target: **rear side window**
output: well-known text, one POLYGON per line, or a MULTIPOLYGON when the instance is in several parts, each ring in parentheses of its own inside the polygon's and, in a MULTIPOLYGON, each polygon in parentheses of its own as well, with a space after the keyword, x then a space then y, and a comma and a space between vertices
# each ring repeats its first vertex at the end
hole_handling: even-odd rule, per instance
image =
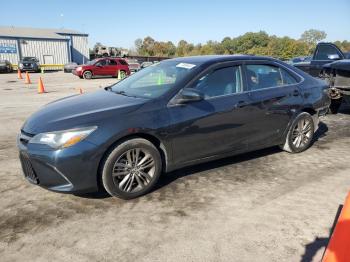
POLYGON ((124 60, 119 60, 119 63, 123 65, 128 65, 126 61, 124 60))
POLYGON ((296 79, 285 70, 281 68, 276 66, 270 65, 256 64, 258 65, 246 65, 246 74, 247 78, 248 90, 258 90, 273 87, 275 87, 297 83, 296 79))
POLYGON ((231 66, 229 67, 221 68, 214 71, 205 75, 199 79, 195 82, 194 87, 200 91, 204 94, 205 98, 217 97, 218 96, 228 95, 240 92, 241 88, 241 73, 240 66, 231 66))
POLYGON ((117 62, 114 60, 109 60, 109 65, 113 65, 111 66, 117 65, 117 62))

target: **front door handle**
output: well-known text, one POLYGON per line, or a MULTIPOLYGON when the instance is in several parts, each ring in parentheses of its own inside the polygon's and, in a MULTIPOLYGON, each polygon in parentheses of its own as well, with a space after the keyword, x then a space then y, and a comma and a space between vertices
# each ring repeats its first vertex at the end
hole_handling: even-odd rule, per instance
POLYGON ((241 108, 247 106, 249 103, 245 101, 239 101, 236 105, 237 108, 241 108))
POLYGON ((299 96, 300 94, 299 90, 297 89, 293 90, 293 91, 292 95, 295 96, 299 96))

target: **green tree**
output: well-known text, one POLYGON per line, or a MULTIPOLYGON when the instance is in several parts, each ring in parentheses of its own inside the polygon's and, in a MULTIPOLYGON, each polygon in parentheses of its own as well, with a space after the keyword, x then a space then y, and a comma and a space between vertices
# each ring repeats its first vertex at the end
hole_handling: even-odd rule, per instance
POLYGON ((317 43, 323 40, 327 37, 327 34, 323 31, 314 29, 310 29, 310 30, 305 31, 301 36, 300 40, 306 43, 311 47, 315 46, 317 43))
POLYGON ((139 38, 134 41, 135 49, 137 53, 137 54, 142 55, 143 53, 142 44, 143 42, 141 38, 139 38))

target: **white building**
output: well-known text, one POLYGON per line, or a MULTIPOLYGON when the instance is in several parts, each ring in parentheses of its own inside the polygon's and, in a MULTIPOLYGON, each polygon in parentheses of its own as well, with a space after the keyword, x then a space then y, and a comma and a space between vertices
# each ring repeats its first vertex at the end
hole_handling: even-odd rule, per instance
POLYGON ((17 64, 20 59, 27 56, 39 58, 40 64, 64 64, 70 62, 74 62, 81 64, 89 60, 88 34, 66 29, 42 29, 34 28, 12 27, 4 27, 0 26, 0 60, 8 60, 13 64, 17 64))

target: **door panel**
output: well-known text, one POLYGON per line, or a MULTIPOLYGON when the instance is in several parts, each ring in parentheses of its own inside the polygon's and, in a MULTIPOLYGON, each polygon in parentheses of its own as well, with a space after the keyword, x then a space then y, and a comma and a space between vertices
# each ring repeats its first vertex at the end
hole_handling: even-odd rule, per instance
POLYGON ((251 100, 253 101, 250 114, 254 120, 250 130, 252 133, 248 142, 248 146, 253 148, 265 145, 274 145, 280 141, 285 130, 295 110, 299 108, 302 101, 301 93, 297 85, 292 85, 290 86, 284 86, 265 89, 254 91, 249 93, 251 100))
POLYGON ((173 142, 173 156, 176 163, 186 162, 227 152, 244 150, 246 146, 247 125, 250 121, 247 110, 250 100, 247 94, 235 94, 227 96, 195 102, 182 106, 169 107, 169 113, 173 125, 169 128, 170 132, 170 138, 173 142))
POLYGON ((106 66, 106 70, 108 75, 113 76, 117 76, 118 66, 117 62, 116 61, 111 59, 110 61, 109 59, 109 63, 106 66))
POLYGON ((179 163, 186 162, 230 152, 245 150, 247 138, 249 134, 247 126, 250 124, 249 107, 251 101, 247 93, 242 93, 243 85, 242 71, 239 62, 221 63, 201 73, 190 87, 195 89, 202 93, 205 99, 201 101, 189 103, 185 105, 172 106, 168 108, 172 123, 170 136, 173 142, 173 150, 174 162, 179 163))
POLYGON ((100 60, 100 61, 96 63, 93 72, 94 70, 94 75, 98 75, 102 76, 104 75, 108 75, 107 60, 103 59, 105 60, 100 60))
POLYGON ((247 81, 247 90, 252 102, 251 112, 251 116, 254 120, 251 126, 250 132, 252 133, 247 144, 248 148, 253 148, 274 145, 281 142, 284 133, 295 111, 299 108, 303 101, 297 81, 287 70, 272 62, 248 62, 244 68, 247 81))

